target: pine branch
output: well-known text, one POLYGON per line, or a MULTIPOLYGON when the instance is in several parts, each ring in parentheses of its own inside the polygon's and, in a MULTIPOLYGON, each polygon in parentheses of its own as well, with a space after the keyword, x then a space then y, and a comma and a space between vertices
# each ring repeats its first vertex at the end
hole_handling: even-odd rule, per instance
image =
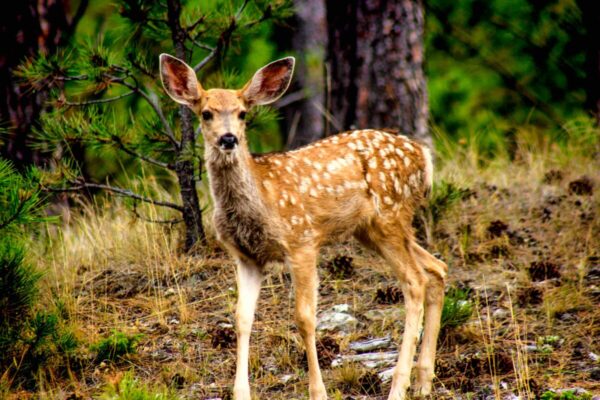
POLYGON ((44 191, 53 192, 73 192, 80 191, 84 189, 98 189, 118 194, 119 195, 155 205, 174 209, 183 213, 183 207, 177 204, 165 201, 161 201, 148 198, 133 192, 131 190, 109 185, 78 181, 75 185, 67 188, 55 188, 51 187, 43 188, 44 191))
POLYGON ((121 150, 130 155, 134 157, 142 160, 149 163, 166 169, 174 170, 174 167, 170 164, 156 160, 150 157, 142 155, 127 147, 122 141, 120 137, 113 135, 112 138, 114 142, 118 145, 121 150))
POLYGON ((250 0, 244 0, 244 1, 232 19, 229 25, 221 34, 215 47, 206 57, 193 67, 194 71, 197 72, 201 70, 201 69, 218 55, 224 50, 232 35, 238 26, 237 24, 241 16, 249 1, 250 0))
POLYGON ((78 102, 65 101, 65 104, 69 106, 83 106, 97 104, 107 103, 115 101, 129 96, 136 93, 136 92, 132 90, 132 91, 113 97, 104 99, 91 100, 78 102))
POLYGON ((151 106, 159 118, 162 124, 165 129, 165 134, 170 140, 176 151, 180 151, 180 146, 176 139, 171 127, 166 118, 159 104, 151 98, 151 96, 138 87, 137 83, 134 85, 124 80, 127 78, 116 77, 111 75, 107 75, 111 80, 111 81, 122 85, 128 88, 142 96, 147 103, 151 106))

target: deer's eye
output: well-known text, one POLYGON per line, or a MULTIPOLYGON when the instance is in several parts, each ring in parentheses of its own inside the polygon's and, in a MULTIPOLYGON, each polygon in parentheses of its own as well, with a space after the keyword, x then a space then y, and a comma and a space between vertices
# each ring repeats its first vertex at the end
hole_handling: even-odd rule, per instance
POLYGON ((204 111, 203 110, 202 115, 203 120, 207 121, 212 119, 213 118, 213 114, 209 111, 204 111))
POLYGON ((246 117, 247 113, 245 111, 241 111, 238 116, 240 120, 244 120, 246 117))

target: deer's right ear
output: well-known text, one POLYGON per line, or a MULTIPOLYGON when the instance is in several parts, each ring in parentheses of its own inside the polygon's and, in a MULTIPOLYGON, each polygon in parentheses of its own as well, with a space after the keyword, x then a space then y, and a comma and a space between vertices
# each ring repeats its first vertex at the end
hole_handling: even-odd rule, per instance
POLYGON ((191 106, 195 104, 200 99, 202 89, 198 81, 194 70, 183 61, 168 54, 164 53, 160 55, 160 75, 163 86, 168 95, 176 102, 184 105, 191 106))

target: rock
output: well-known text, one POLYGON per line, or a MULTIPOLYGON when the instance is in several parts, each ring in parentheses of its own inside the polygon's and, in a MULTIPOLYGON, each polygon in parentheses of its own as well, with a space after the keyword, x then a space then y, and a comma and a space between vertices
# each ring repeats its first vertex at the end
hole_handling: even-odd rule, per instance
POLYGON ((503 319, 509 316, 510 315, 510 311, 506 309, 501 308, 497 308, 499 309, 494 310, 493 315, 494 318, 499 319, 503 319))
POLYGON ((600 356, 597 354, 593 352, 591 352, 588 354, 591 360, 595 362, 598 362, 600 360, 600 356))
POLYGON ((398 351, 390 351, 392 352, 374 353, 367 353, 355 355, 343 355, 336 358, 332 363, 332 367, 336 367, 346 363, 353 363, 358 362, 367 368, 371 368, 388 367, 396 364, 398 356, 398 351))
POLYGON ((280 379, 281 383, 286 384, 294 378, 294 375, 292 374, 285 374, 287 375, 283 375, 280 379))
POLYGON ((375 350, 383 349, 391 347, 392 341, 390 335, 382 338, 378 338, 362 341, 350 343, 349 349, 355 351, 359 353, 363 353, 375 350))
POLYGON ((358 320, 350 314, 350 307, 347 303, 334 306, 320 314, 318 319, 317 330, 322 331, 338 331, 347 333, 356 329, 358 325, 358 320))
POLYGON ((175 295, 176 293, 175 289, 173 288, 168 288, 164 293, 164 297, 170 297, 175 295))
POLYGON ((388 369, 387 369, 379 373, 378 375, 382 383, 385 383, 389 381, 393 378, 395 367, 393 367, 388 369))

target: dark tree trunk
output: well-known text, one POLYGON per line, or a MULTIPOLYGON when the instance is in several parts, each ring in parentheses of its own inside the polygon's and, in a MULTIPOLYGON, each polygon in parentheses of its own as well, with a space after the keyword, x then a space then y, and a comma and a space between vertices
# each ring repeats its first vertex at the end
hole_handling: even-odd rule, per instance
POLYGON ((423 68, 424 48, 423 42, 424 18, 422 2, 413 0, 351 0, 344 2, 327 0, 327 16, 329 36, 328 58, 331 86, 331 101, 330 110, 334 120, 333 128, 337 130, 355 128, 395 128, 430 145, 431 139, 428 129, 428 104, 426 84, 423 68))
POLYGON ((87 5, 87 1, 82 1, 77 13, 72 19, 68 18, 69 0, 20 0, 11 3, 10 7, 6 7, 0 15, 0 27, 3 52, 0 56, 0 123, 9 129, 9 135, 0 150, 1 156, 11 160, 19 170, 30 164, 43 164, 44 156, 30 148, 28 142, 32 127, 36 122, 44 106, 46 95, 45 91, 33 92, 28 88, 20 85, 14 76, 14 70, 27 58, 39 53, 50 54, 55 52, 57 48, 65 42, 73 31, 87 5))
MULTIPOLYGON (((176 165, 176 172, 181 194, 183 210, 182 214, 185 226, 185 233, 184 250, 188 252, 196 249, 197 245, 205 246, 207 242, 202 219, 202 213, 196 188, 196 180, 194 172, 194 160, 189 158, 189 153, 195 154, 195 134, 193 124, 193 114, 187 106, 180 106, 180 117, 182 133, 178 158, 176 165)), ((180 0, 168 0, 168 19, 176 56, 183 60, 187 59, 185 46, 186 34, 180 23, 181 5, 180 0)), ((198 178, 202 175, 198 173, 198 178)))
POLYGON ((305 98, 292 104, 286 111, 290 123, 287 148, 296 148, 314 141, 324 136, 324 119, 323 112, 325 108, 324 99, 324 67, 321 62, 324 58, 325 49, 327 40, 326 17, 324 0, 294 0, 296 13, 295 18, 296 29, 293 36, 292 44, 298 59, 296 65, 296 85, 294 89, 303 94, 305 98))
POLYGON ((596 2, 589 0, 581 0, 578 2, 582 13, 583 22, 586 33, 585 47, 586 49, 586 68, 585 72, 586 76, 585 84, 586 96, 586 109, 594 113, 597 122, 600 126, 600 31, 600 14, 596 2))

